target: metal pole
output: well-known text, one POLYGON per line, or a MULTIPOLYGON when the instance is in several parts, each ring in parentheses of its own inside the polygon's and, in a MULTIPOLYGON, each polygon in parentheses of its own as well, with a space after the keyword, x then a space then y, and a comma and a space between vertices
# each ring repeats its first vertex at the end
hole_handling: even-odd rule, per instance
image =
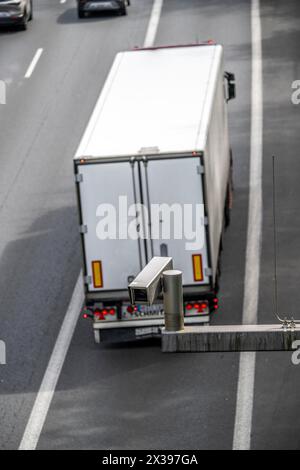
POLYGON ((182 272, 177 270, 168 270, 163 273, 163 294, 164 304, 165 326, 165 331, 170 332, 180 331, 184 329, 183 295, 182 278, 182 272))

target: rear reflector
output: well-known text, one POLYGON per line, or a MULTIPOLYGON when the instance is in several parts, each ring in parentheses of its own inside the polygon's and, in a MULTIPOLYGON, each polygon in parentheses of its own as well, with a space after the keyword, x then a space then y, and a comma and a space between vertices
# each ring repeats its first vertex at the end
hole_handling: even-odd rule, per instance
POLYGON ((102 266, 102 265, 101 261, 93 261, 92 264, 93 280, 93 284, 95 288, 102 288, 103 286, 102 266))
POLYGON ((203 272, 202 257, 199 253, 199 255, 192 255, 193 265, 194 281, 199 282, 203 281, 203 272))

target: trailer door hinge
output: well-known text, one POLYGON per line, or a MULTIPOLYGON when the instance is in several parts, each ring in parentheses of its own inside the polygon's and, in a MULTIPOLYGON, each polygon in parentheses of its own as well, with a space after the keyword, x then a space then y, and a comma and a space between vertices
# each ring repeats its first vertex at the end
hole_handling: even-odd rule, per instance
POLYGON ((76 174, 75 175, 75 181, 76 183, 80 183, 83 182, 83 174, 78 173, 76 174))
POLYGON ((79 228, 80 235, 81 234, 86 234, 88 231, 87 225, 81 225, 79 228))
POLYGON ((213 273, 211 268, 205 268, 204 272, 205 270, 205 275, 208 276, 212 276, 213 273))
POLYGON ((200 175, 204 174, 204 166, 202 165, 198 165, 197 168, 197 173, 200 175))
POLYGON ((84 276, 84 284, 90 285, 92 282, 92 277, 88 275, 86 276, 84 276))

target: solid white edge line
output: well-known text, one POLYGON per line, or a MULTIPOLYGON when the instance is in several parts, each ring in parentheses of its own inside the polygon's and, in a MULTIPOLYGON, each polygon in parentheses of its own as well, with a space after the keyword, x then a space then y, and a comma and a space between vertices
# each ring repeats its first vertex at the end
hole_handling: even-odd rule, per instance
MULTIPOLYGON (((77 280, 75 288, 67 311, 43 379, 20 444, 19 450, 35 450, 37 446, 55 391, 66 356, 71 342, 84 300, 83 284, 81 272, 77 280)), ((163 0, 154 0, 154 3, 145 40, 144 47, 151 47, 154 43, 161 14, 163 0)), ((31 72, 34 70, 35 64, 31 72)))
POLYGON ((153 6, 150 19, 148 26, 147 32, 145 37, 144 46, 146 48, 152 47, 154 44, 161 15, 164 0, 154 0, 153 6))
POLYGON ((38 393, 20 445, 18 450, 35 450, 37 446, 41 432, 43 428, 48 412, 57 384, 65 360, 75 329, 77 322, 84 300, 83 284, 82 273, 80 273, 69 305, 62 325, 42 382, 38 393))
MULTIPOLYGON (((262 44, 261 29, 260 0, 252 0, 251 9, 252 59, 251 108, 251 138, 250 161, 249 207, 245 275, 243 314, 243 324, 257 324, 257 317, 259 293, 260 264, 262 227, 262 170, 263 148, 263 88, 262 65, 262 44)), ((244 352, 240 354, 239 374, 233 444, 233 450, 249 450, 251 446, 251 440, 253 409, 255 374, 256 352, 244 352)))
POLYGON ((43 48, 39 48, 36 52, 26 72, 25 77, 27 79, 31 77, 41 56, 43 52, 43 48))

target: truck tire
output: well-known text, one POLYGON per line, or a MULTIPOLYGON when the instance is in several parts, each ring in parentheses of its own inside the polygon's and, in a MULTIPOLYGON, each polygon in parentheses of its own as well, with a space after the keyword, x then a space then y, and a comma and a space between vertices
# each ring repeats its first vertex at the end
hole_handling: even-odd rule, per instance
POLYGON ((232 191, 234 191, 233 174, 233 155, 232 148, 230 148, 230 179, 231 187, 232 191))
POLYGON ((233 184, 233 164, 232 149, 230 149, 230 168, 229 179, 227 189, 226 199, 225 208, 225 228, 229 227, 231 220, 231 212, 233 200, 233 189, 234 191, 233 184))
POLYGON ((27 8, 24 12, 24 16, 22 20, 22 22, 20 26, 20 27, 22 31, 26 31, 28 27, 28 23, 29 17, 27 10, 27 8))
POLYGON ((32 21, 33 19, 33 4, 32 0, 31 0, 30 5, 30 10, 29 21, 32 21))
POLYGON ((214 287, 215 295, 217 295, 220 289, 220 275, 219 271, 216 275, 215 284, 215 289, 214 287))
POLYGON ((215 285, 214 290, 216 295, 218 294, 220 287, 220 280, 222 273, 222 260, 223 242, 223 233, 220 240, 219 250, 219 254, 217 268, 216 276, 215 281, 215 285))
POLYGON ((85 12, 80 8, 78 8, 78 18, 81 19, 85 18, 85 12))

